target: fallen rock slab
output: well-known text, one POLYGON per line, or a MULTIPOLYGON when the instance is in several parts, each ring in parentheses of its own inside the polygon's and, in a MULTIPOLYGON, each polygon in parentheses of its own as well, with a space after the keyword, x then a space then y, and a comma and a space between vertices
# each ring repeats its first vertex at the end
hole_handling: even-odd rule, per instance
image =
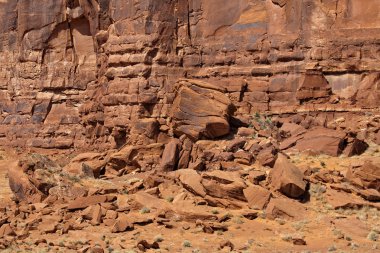
POLYGON ((355 195, 349 193, 338 191, 331 189, 327 189, 326 194, 325 193, 327 203, 334 209, 345 208, 354 208, 361 207, 365 205, 366 205, 365 201, 363 200, 359 197, 355 195))
POLYGON ((67 208, 68 210, 73 211, 71 210, 83 209, 93 205, 99 204, 107 202, 111 202, 115 200, 116 198, 116 196, 110 195, 94 195, 92 196, 84 197, 80 197, 70 202, 67 208))
POLYGON ((270 183, 274 190, 277 190, 289 197, 294 198, 298 198, 302 196, 305 192, 306 184, 303 179, 303 175, 302 171, 298 169, 295 165, 290 162, 286 156, 279 154, 273 169, 270 173, 270 183))
POLYGON ((161 170, 166 171, 171 171, 175 169, 177 165, 179 159, 180 143, 178 139, 173 139, 167 144, 165 146, 162 156, 161 160, 160 165, 161 170))
POLYGON ((342 131, 334 130, 326 128, 320 127, 316 127, 299 136, 293 137, 294 144, 286 142, 288 143, 282 146, 282 148, 294 146, 294 149, 301 151, 310 151, 311 154, 315 155, 324 154, 336 157, 342 153, 345 147, 345 140, 346 134, 342 131))
POLYGON ((10 225, 11 224, 3 224, 0 228, 0 238, 3 238, 5 236, 16 236, 16 234, 13 229, 10 225))
POLYGON ((344 233, 356 238, 366 238, 368 234, 370 231, 370 227, 364 222, 355 217, 346 217, 348 218, 338 219, 334 220, 333 223, 337 229, 341 230, 344 233))
POLYGON ((64 167, 63 170, 70 173, 78 175, 83 175, 98 178, 100 175, 102 169, 104 169, 106 163, 105 156, 104 154, 98 153, 82 153, 71 160, 69 164, 64 167))
POLYGON ((206 196, 206 192, 201 182, 202 178, 195 170, 191 169, 182 169, 177 171, 176 172, 176 176, 177 175, 184 188, 193 193, 202 197, 206 196))
MULTIPOLYGON (((8 171, 9 181, 9 185, 16 198, 20 201, 24 201, 30 203, 35 203, 42 202, 49 194, 49 190, 60 183, 61 185, 65 183, 64 178, 57 176, 62 170, 59 165, 58 165, 46 156, 35 154, 30 154, 20 159, 18 163, 11 166, 8 171)), ((70 182, 66 182, 68 187, 70 182)))
POLYGON ((347 180, 351 182, 353 184, 363 188, 371 188, 380 191, 380 164, 376 164, 370 161, 366 161, 362 166, 358 167, 352 167, 347 171, 346 176, 347 180))
POLYGON ((256 185, 253 185, 243 190, 244 195, 246 198, 248 202, 249 207, 253 209, 264 209, 268 203, 270 199, 271 195, 270 191, 260 186, 256 185))
POLYGON ((364 190, 360 190, 358 193, 360 196, 369 201, 380 201, 380 192, 374 189, 362 189, 364 190))
POLYGON ((115 222, 111 230, 112 233, 117 233, 124 232, 128 230, 132 230, 134 229, 134 225, 131 223, 126 214, 121 214, 115 222))
POLYGON ((281 218, 291 220, 300 220, 304 219, 307 215, 307 209, 300 203, 294 200, 283 198, 278 198, 276 199, 272 198, 269 203, 265 211, 268 218, 271 219, 281 218))

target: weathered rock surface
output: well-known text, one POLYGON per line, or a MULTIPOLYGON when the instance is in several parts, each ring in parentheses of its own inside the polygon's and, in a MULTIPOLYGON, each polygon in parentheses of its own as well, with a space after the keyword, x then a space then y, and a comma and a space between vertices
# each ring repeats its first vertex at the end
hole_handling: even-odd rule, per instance
POLYGON ((325 154, 333 156, 337 156, 342 153, 345 147, 344 145, 344 141, 346 134, 343 132, 333 130, 325 128, 316 128, 311 130, 310 130, 305 133, 299 138, 297 138, 294 148, 301 151, 305 150, 309 150, 315 154, 325 154))
MULTIPOLYGON (((96 149, 119 148, 126 144, 133 145, 151 144, 163 139, 173 130, 178 135, 184 133, 193 138, 213 138, 227 134, 231 127, 228 117, 230 100, 236 107, 235 119, 244 121, 251 115, 267 111, 278 113, 297 113, 303 116, 339 119, 339 112, 361 115, 362 110, 377 110, 379 105, 379 46, 377 34, 379 29, 379 7, 374 0, 353 1, 241 0, 237 3, 228 0, 172 1, 133 0, 71 1, 18 1, 2 0, 0 4, 0 54, 3 64, 0 70, 0 139, 4 144, 42 148, 69 148, 96 149)), ((359 131, 360 127, 354 124, 352 131, 359 131)), ((336 149, 329 148, 328 153, 335 153, 336 149)))

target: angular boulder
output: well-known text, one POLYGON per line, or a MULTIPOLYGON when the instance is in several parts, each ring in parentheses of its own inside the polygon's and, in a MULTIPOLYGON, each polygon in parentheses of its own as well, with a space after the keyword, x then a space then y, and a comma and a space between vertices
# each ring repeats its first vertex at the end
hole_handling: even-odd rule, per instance
POLYGON ((356 155, 360 155, 362 154, 366 151, 369 146, 365 141, 357 139, 354 139, 353 141, 348 144, 343 153, 349 157, 351 157, 356 155))
POLYGON ((356 208, 364 206, 366 203, 363 199, 355 195, 343 191, 339 191, 332 189, 327 189, 325 196, 326 201, 333 209, 348 208, 356 208))
POLYGON ((102 203, 111 202, 117 198, 115 196, 107 195, 92 195, 94 196, 81 197, 77 198, 69 203, 67 209, 71 211, 72 210, 83 209, 93 205, 102 204, 102 203))
POLYGON ((63 170, 70 173, 80 175, 84 175, 93 177, 97 178, 101 175, 101 170, 104 169, 106 163, 105 156, 104 154, 98 153, 84 153, 77 156, 71 160, 69 164, 64 167, 63 170))
POLYGON ((50 190, 57 187, 64 188, 71 188, 72 182, 69 181, 65 174, 61 173, 63 169, 57 164, 45 156, 37 154, 30 154, 20 159, 17 165, 11 166, 8 171, 9 181, 9 185, 17 200, 30 203, 36 203, 40 202, 48 196, 50 190))
POLYGON ((301 220, 305 218, 307 214, 307 211, 305 207, 300 203, 296 201, 290 199, 284 198, 278 198, 276 199, 272 198, 269 203, 266 209, 266 213, 268 218, 271 219, 281 218, 291 220, 301 220))
POLYGON ((134 225, 130 222, 130 220, 126 214, 122 213, 118 218, 114 224, 111 230, 112 233, 118 233, 123 232, 128 230, 132 230, 134 229, 134 225))
POLYGON ((173 139, 167 144, 166 144, 163 152, 160 164, 160 169, 164 171, 171 171, 175 169, 178 163, 179 158, 180 144, 179 140, 177 139, 173 139))
POLYGON ((177 175, 181 183, 183 184, 184 188, 191 192, 195 194, 203 197, 207 195, 206 194, 204 187, 201 183, 202 177, 195 170, 191 169, 181 169, 177 171, 176 172, 176 176, 177 175))
POLYGON ((344 132, 320 127, 318 127, 309 131, 302 135, 302 137, 297 140, 294 148, 300 151, 304 151, 308 150, 317 155, 322 154, 333 156, 337 156, 341 154, 345 147, 345 139, 346 135, 344 132))
POLYGON ((244 195, 243 190, 247 187, 242 179, 238 175, 238 173, 234 172, 230 172, 217 170, 213 170, 215 171, 207 172, 202 174, 202 183, 205 189, 207 194, 213 197, 224 199, 247 201, 244 195))
POLYGON ((271 195, 270 191, 260 186, 256 185, 253 185, 243 190, 244 195, 246 198, 248 202, 249 207, 253 209, 264 209, 265 207, 268 203, 270 199, 271 195))
POLYGON ((279 154, 273 169, 270 174, 270 183, 274 190, 277 190, 289 197, 294 198, 298 198, 302 196, 305 192, 306 184, 303 179, 303 173, 283 155, 279 154))
POLYGON ((116 153, 111 154, 107 161, 105 168, 106 172, 110 172, 115 174, 119 171, 123 169, 129 168, 133 170, 137 168, 152 169, 159 165, 162 153, 164 148, 164 144, 160 143, 153 144, 139 146, 135 146, 129 145, 124 147, 116 153))
POLYGON ((234 107, 229 98, 224 94, 225 90, 211 84, 195 80, 189 80, 185 79, 178 82, 176 86, 176 93, 171 112, 172 121, 172 125, 175 135, 179 137, 183 134, 194 140, 197 140, 201 138, 209 138, 211 139, 226 135, 230 132, 229 118, 234 111, 234 107))
POLYGON ((377 164, 370 161, 366 161, 362 166, 358 167, 352 167, 347 171, 346 176, 347 180, 356 185, 362 188, 367 189, 374 189, 378 191, 380 191, 380 164, 377 164))

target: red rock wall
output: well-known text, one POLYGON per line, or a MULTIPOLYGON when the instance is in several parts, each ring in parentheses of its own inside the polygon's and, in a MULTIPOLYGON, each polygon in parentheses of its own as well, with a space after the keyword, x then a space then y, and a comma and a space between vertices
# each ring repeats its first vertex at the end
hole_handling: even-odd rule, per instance
POLYGON ((134 144, 158 141, 168 133, 169 112, 173 99, 173 87, 179 78, 200 79, 225 88, 237 107, 236 117, 243 121, 256 112, 269 111, 273 113, 302 112, 338 112, 378 110, 380 105, 380 6, 376 0, 116 0, 0 0, 0 123, 0 137, 2 142, 17 146, 28 146, 48 148, 107 148, 120 146, 126 142, 134 144), (161 134, 154 134, 159 127, 161 134))

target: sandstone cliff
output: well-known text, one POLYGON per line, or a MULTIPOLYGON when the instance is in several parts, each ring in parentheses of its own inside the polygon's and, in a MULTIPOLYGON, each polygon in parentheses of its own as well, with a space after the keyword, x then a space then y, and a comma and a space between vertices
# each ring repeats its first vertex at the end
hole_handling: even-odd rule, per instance
POLYGON ((257 112, 269 111, 273 114, 296 113, 333 119, 339 118, 341 111, 361 113, 376 110, 380 107, 380 6, 376 0, 139 0, 0 0, 0 7, 0 123, 0 141, 16 146, 27 146, 49 148, 96 148, 103 149, 130 144, 148 144, 172 135, 172 109, 178 81, 182 78, 204 81, 222 89, 236 107, 232 121, 245 123, 249 117, 257 112))

